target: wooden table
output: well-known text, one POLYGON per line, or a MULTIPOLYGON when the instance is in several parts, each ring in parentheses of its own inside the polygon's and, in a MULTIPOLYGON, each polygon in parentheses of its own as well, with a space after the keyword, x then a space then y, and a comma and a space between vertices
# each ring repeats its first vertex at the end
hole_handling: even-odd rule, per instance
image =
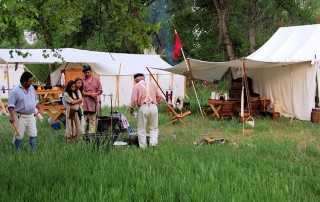
POLYGON ((50 125, 55 121, 57 120, 60 115, 64 112, 65 108, 63 105, 47 105, 41 104, 40 107, 43 111, 43 112, 47 112, 51 118, 49 125, 50 123, 50 125))
POLYGON ((213 116, 215 116, 219 119, 220 117, 219 112, 221 108, 221 104, 225 101, 222 100, 208 99, 208 103, 212 109, 213 111, 213 116))
POLYGON ((53 95, 56 96, 61 94, 62 92, 62 90, 36 90, 36 95, 43 95, 43 97, 42 97, 40 101, 39 99, 39 103, 43 103, 46 102, 47 99, 49 95, 53 95))
POLYGON ((235 107, 238 105, 240 105, 241 101, 242 100, 236 99, 222 100, 208 99, 208 103, 212 109, 213 111, 213 116, 215 116, 219 119, 220 119, 220 115, 221 107, 224 102, 233 102, 235 107))

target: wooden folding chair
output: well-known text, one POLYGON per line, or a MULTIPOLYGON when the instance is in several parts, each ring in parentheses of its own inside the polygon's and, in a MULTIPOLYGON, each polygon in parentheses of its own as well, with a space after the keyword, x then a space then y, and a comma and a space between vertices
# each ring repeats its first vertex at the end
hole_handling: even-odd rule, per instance
POLYGON ((250 103, 251 105, 252 115, 255 116, 259 114, 259 113, 260 97, 251 97, 250 103))
POLYGON ((173 123, 179 120, 184 126, 185 124, 185 123, 182 119, 183 117, 188 115, 191 114, 191 111, 187 111, 181 114, 177 113, 173 107, 168 103, 166 101, 166 105, 167 107, 170 111, 175 117, 169 122, 168 123, 168 124, 173 123))
POLYGON ((226 101, 221 104, 221 106, 220 113, 219 113, 221 120, 224 120, 225 117, 229 117, 233 118, 235 109, 235 107, 234 109, 235 103, 230 101, 226 101))

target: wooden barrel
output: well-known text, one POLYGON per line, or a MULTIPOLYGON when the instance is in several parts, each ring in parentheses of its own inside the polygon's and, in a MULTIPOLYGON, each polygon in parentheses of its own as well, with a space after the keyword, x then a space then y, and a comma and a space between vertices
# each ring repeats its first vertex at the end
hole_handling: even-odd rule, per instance
POLYGON ((312 110, 311 117, 311 121, 314 123, 320 123, 320 108, 313 108, 312 110))

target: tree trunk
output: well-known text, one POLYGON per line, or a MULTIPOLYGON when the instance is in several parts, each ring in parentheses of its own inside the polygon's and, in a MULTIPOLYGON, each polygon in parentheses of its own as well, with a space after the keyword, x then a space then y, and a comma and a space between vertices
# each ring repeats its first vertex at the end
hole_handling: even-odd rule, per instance
POLYGON ((256 26, 258 22, 256 14, 257 10, 257 0, 251 0, 250 3, 248 10, 249 18, 251 22, 250 24, 249 33, 250 51, 250 53, 253 53, 255 51, 256 39, 256 26))
MULTIPOLYGON (((231 0, 213 0, 215 6, 217 10, 219 22, 220 31, 222 35, 223 40, 226 47, 227 52, 229 57, 229 60, 235 60, 236 58, 236 56, 233 49, 233 44, 228 32, 227 21, 226 16, 227 18, 227 14, 228 8, 227 3, 231 3, 233 1, 231 0)), ((235 79, 241 77, 241 69, 237 68, 231 68, 231 73, 233 78, 235 79)), ((225 74, 224 77, 228 77, 230 76, 225 74)))
POLYGON ((227 7, 226 2, 227 4, 228 0, 213 0, 215 6, 217 10, 219 22, 220 31, 222 35, 222 38, 226 47, 227 52, 230 60, 232 60, 236 59, 236 57, 233 48, 233 44, 228 32, 227 23, 227 18, 226 20, 227 12, 227 7))
POLYGON ((256 37, 255 39, 256 28, 256 24, 253 22, 252 22, 250 27, 249 30, 249 35, 250 49, 250 53, 253 53, 255 51, 255 47, 256 43, 255 44, 256 37))

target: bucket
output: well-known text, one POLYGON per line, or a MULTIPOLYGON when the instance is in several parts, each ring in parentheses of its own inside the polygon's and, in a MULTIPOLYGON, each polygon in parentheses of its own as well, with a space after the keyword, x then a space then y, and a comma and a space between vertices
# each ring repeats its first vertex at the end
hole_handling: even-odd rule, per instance
POLYGON ((253 117, 250 116, 250 118, 249 116, 245 122, 247 124, 253 127, 254 127, 255 123, 253 117))
POLYGON ((312 109, 311 118, 311 122, 316 123, 320 123, 320 108, 314 108, 312 109))

